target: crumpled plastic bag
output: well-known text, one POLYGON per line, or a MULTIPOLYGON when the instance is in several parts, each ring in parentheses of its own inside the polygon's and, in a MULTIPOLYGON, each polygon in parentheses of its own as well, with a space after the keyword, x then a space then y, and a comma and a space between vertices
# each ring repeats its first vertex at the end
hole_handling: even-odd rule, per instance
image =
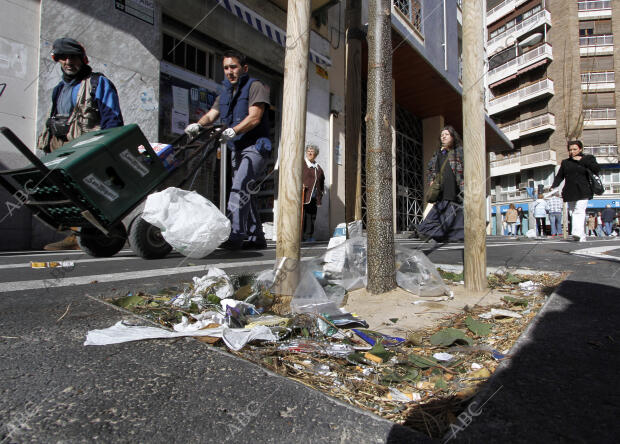
POLYGON ((323 271, 330 274, 332 282, 337 283, 349 291, 367 286, 367 271, 366 238, 362 237, 357 237, 346 240, 342 237, 332 237, 327 250, 321 259, 323 271), (333 240, 334 247, 330 248, 333 240))
POLYGON ((396 260, 396 282, 399 287, 419 296, 425 297, 432 297, 446 295, 451 295, 451 292, 444 282, 435 266, 422 251, 402 245, 397 245, 395 250, 396 260))
POLYGON ((186 256, 194 258, 201 258, 211 253, 222 243, 228 239, 231 231, 231 224, 227 217, 210 201, 194 191, 183 190, 175 187, 171 187, 159 192, 148 195, 142 215, 144 220, 159 228, 164 239, 176 250, 186 256))
POLYGON ((526 237, 530 238, 534 238, 537 237, 537 234, 535 229, 529 229, 526 233, 526 237))
POLYGON ((224 270, 215 267, 211 267, 206 276, 198 277, 193 277, 193 287, 187 289, 172 301, 172 305, 186 308, 190 307, 192 302, 196 304, 201 309, 207 304, 206 298, 208 294, 214 294, 220 299, 232 298, 234 292, 234 288, 230 279, 224 270))

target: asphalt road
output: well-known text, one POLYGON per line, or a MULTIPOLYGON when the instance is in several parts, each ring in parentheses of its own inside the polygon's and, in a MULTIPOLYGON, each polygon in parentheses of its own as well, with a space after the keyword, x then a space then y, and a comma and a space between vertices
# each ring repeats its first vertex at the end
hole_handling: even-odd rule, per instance
MULTIPOLYGON (((273 267, 275 252, 272 245, 268 250, 232 253, 219 250, 203 260, 188 259, 173 254, 162 260, 148 261, 135 257, 128 249, 109 259, 95 259, 78 252, 24 252, 0 254, 0 391, 0 443, 23 442, 300 442, 425 442, 425 438, 418 433, 393 424, 333 399, 296 382, 278 376, 250 363, 191 339, 142 341, 102 347, 82 346, 88 330, 109 327, 121 319, 146 326, 146 321, 103 302, 102 298, 138 290, 154 291, 190 281, 192 276, 202 275, 209 266, 217 266, 232 274, 255 272, 273 267), (31 269, 30 261, 71 260, 75 267, 62 272, 47 269, 31 269)), ((620 267, 620 241, 599 239, 584 243, 489 238, 487 252, 488 266, 521 269, 579 272, 582 279, 597 281, 596 272, 605 273, 605 278, 613 280, 620 267), (595 270, 584 277, 583 270, 595 270)), ((423 249, 435 264, 462 264, 462 244, 432 245, 401 239, 397 245, 423 249)), ((462 432, 458 439, 484 436, 484 427, 501 420, 494 418, 462 432)), ((324 250, 325 243, 302 249, 303 257, 314 257, 324 250)))

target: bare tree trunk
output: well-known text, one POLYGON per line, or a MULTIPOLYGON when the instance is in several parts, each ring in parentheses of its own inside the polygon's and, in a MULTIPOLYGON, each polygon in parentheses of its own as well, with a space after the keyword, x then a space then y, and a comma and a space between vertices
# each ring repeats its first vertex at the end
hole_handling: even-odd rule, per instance
POLYGON ((285 58, 285 67, 283 91, 283 115, 280 160, 279 179, 277 244, 276 253, 279 272, 276 281, 275 293, 279 295, 280 311, 283 312, 290 303, 290 297, 296 288, 299 277, 301 211, 302 169, 306 124, 307 82, 307 73, 309 49, 310 11, 310 0, 288 0, 287 25, 287 36, 285 58))
POLYGON ((346 39, 345 122, 345 222, 361 219, 361 178, 357 179, 361 174, 361 58, 362 42, 365 37, 361 25, 361 0, 347 0, 345 15, 346 39))
POLYGON ((483 7, 483 0, 468 0, 463 3, 463 59, 464 63, 463 78, 464 178, 465 183, 464 200, 465 233, 464 256, 464 271, 465 289, 474 292, 481 292, 487 288, 486 269, 486 226, 485 148, 485 126, 482 78, 484 74, 483 7))
POLYGON ((368 281, 367 288, 373 294, 384 293, 396 287, 393 225, 391 136, 392 92, 391 17, 391 0, 369 0, 368 67, 367 137, 366 154, 367 231, 368 235, 367 256, 368 281))

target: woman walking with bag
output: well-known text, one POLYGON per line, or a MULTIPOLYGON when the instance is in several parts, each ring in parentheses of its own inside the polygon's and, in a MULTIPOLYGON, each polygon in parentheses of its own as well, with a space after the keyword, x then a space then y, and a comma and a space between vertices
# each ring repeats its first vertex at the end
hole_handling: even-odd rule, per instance
POLYGON ((434 155, 428 165, 428 180, 430 181, 426 198, 427 202, 435 204, 426 217, 417 228, 418 237, 425 241, 432 239, 439 241, 449 241, 458 242, 464 240, 464 218, 462 206, 462 199, 464 186, 463 177, 463 150, 458 135, 452 126, 445 126, 440 134, 440 148, 434 155))
POLYGON ((595 157, 591 155, 583 153, 583 145, 581 141, 577 140, 572 140, 567 143, 569 157, 561 162, 560 168, 552 185, 552 190, 548 195, 555 193, 561 182, 565 181, 564 187, 562 191, 563 200, 568 203, 569 211, 572 211, 572 233, 574 240, 583 242, 587 240, 584 230, 587 204, 589 199, 593 198, 593 191, 589 179, 590 173, 599 174, 600 168, 595 157))

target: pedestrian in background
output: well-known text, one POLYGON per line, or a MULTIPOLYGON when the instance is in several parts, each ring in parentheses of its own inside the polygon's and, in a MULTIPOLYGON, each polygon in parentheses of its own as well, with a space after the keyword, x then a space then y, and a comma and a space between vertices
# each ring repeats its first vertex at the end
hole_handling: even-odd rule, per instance
POLYGON ((605 209, 602 212, 602 216, 603 228, 606 235, 610 236, 612 232, 612 227, 615 216, 615 211, 611 207, 611 205, 607 204, 605 209))
POLYGON ((313 235, 316 216, 318 208, 321 204, 324 191, 324 182, 325 178, 323 170, 316 161, 319 151, 318 147, 314 145, 306 145, 302 174, 303 192, 303 240, 309 242, 315 242, 313 235))
POLYGON ((525 216, 521 207, 518 207, 517 210, 518 216, 516 224, 516 233, 522 235, 523 235, 523 220, 525 216))
POLYGON ((555 236, 562 235, 562 218, 563 202, 561 198, 557 195, 553 195, 548 201, 549 211, 549 218, 551 229, 551 236, 555 236))
POLYGON ((518 213, 515 204, 511 203, 505 215, 505 219, 508 226, 509 235, 516 236, 516 223, 518 219, 518 213))
POLYGON ((545 235, 546 229, 546 219, 549 208, 547 201, 544 199, 543 194, 539 194, 538 199, 534 202, 533 207, 533 212, 536 222, 536 226, 537 236, 541 237, 545 235))
POLYGON ((596 236, 596 218, 594 214, 590 213, 587 220, 587 235, 590 236, 596 236))
POLYGON ((603 224, 602 215, 601 211, 598 211, 595 217, 596 217, 596 226, 595 230, 598 237, 604 237, 605 235, 603 231, 603 224))
POLYGON ((593 196, 593 192, 590 185, 588 170, 595 174, 599 174, 600 168, 595 157, 591 155, 583 153, 583 143, 579 140, 572 140, 567 143, 569 157, 563 160, 552 185, 552 191, 550 194, 557 192, 557 188, 563 180, 565 183, 562 192, 563 200, 568 203, 569 210, 572 212, 572 229, 571 233, 576 241, 586 241, 586 237, 584 231, 584 225, 586 210, 588 202, 593 196))
POLYGON ((425 241, 432 239, 436 241, 451 241, 456 242, 464 240, 464 218, 462 205, 464 185, 463 174, 463 149, 459 138, 453 127, 448 125, 444 127, 440 134, 440 148, 433 156, 427 167, 430 191, 434 182, 439 181, 440 192, 436 200, 429 201, 434 203, 433 207, 423 221, 417 226, 417 234, 419 238, 425 241))

